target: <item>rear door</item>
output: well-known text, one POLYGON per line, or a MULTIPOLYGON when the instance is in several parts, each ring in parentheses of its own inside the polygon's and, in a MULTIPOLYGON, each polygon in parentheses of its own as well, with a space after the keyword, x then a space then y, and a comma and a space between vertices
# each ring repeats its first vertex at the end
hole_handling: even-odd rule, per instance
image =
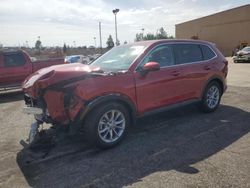
POLYGON ((2 61, 3 59, 3 64, 0 71, 1 72, 0 77, 0 85, 11 86, 20 85, 29 74, 30 74, 31 70, 31 66, 26 60, 22 52, 5 52, 6 53, 3 53, 2 61))
POLYGON ((182 92, 185 93, 185 99, 196 99, 200 97, 202 89, 210 75, 213 68, 215 62, 214 57, 217 55, 207 46, 202 44, 188 43, 179 43, 181 44, 177 44, 173 45, 175 55, 176 59, 176 62, 183 71, 182 72, 183 79, 185 84, 184 89, 185 87, 185 91, 182 92))

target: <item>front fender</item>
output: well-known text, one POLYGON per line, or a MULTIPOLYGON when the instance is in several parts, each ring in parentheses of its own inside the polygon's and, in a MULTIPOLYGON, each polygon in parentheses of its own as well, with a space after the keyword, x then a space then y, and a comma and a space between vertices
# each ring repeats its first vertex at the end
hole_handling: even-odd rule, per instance
POLYGON ((136 106, 129 97, 119 93, 112 93, 114 94, 109 94, 97 97, 89 101, 86 101, 86 102, 83 109, 81 109, 76 119, 76 121, 78 121, 83 122, 85 118, 92 110, 100 105, 101 105, 108 102, 118 102, 122 104, 127 108, 131 118, 131 121, 134 125, 137 109, 136 111, 136 106))

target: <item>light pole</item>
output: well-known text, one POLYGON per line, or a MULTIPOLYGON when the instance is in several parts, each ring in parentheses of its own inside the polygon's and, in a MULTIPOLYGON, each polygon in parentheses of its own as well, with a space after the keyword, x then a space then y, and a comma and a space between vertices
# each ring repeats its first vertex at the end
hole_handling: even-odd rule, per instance
POLYGON ((94 39, 95 47, 96 49, 96 37, 92 38, 94 39))
POLYGON ((117 20, 116 15, 119 11, 119 9, 115 9, 111 12, 113 12, 115 16, 115 28, 116 42, 116 46, 120 45, 118 43, 117 30, 117 20))
POLYGON ((100 44, 101 54, 102 52, 102 39, 101 26, 101 22, 99 22, 99 34, 100 40, 100 44))

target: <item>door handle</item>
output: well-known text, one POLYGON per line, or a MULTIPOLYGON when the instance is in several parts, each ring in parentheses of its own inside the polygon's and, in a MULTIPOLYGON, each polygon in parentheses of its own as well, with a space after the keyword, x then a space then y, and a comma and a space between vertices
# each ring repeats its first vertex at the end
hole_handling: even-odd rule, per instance
POLYGON ((211 69, 210 66, 204 66, 205 71, 206 70, 210 70, 211 69))
POLYGON ((180 72, 178 71, 175 71, 171 72, 171 75, 175 76, 179 76, 180 74, 180 72))

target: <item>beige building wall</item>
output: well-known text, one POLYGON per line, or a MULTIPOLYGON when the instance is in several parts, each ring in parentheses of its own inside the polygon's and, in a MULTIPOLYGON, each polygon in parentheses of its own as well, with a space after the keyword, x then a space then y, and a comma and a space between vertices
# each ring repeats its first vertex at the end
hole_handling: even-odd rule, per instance
POLYGON ((182 23, 176 25, 176 31, 175 29, 177 39, 189 39, 193 37, 198 37, 198 39, 205 40, 215 43, 217 46, 225 56, 231 55, 233 50, 237 45, 246 44, 250 45, 250 4, 244 6, 232 9, 201 18, 182 23))

